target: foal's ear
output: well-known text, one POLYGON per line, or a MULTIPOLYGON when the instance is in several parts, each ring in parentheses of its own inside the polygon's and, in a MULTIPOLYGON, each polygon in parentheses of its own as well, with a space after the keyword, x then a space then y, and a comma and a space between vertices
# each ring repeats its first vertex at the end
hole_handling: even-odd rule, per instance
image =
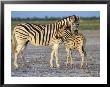
POLYGON ((74 33, 77 34, 78 34, 78 30, 74 30, 74 33))

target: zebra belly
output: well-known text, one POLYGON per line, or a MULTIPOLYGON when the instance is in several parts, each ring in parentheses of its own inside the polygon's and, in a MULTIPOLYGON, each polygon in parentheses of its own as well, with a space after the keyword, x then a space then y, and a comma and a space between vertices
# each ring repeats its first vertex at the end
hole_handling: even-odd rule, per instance
POLYGON ((37 43, 33 43, 31 40, 30 44, 36 46, 47 46, 49 45, 44 45, 37 43))
POLYGON ((76 44, 72 41, 68 41, 70 42, 64 42, 65 49, 66 48, 71 49, 75 49, 76 48, 76 44))

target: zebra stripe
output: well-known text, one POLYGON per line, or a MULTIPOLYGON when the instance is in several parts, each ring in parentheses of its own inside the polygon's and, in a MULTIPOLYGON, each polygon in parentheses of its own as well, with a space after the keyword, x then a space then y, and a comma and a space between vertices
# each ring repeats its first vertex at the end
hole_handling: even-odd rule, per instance
POLYGON ((33 24, 28 23, 26 24, 30 25, 31 28, 30 29, 35 33, 34 37, 35 41, 36 44, 36 30, 38 34, 39 32, 39 43, 40 45, 41 36, 41 32, 37 29, 40 29, 38 25, 37 27, 39 28, 37 28, 33 26, 31 25, 33 24))

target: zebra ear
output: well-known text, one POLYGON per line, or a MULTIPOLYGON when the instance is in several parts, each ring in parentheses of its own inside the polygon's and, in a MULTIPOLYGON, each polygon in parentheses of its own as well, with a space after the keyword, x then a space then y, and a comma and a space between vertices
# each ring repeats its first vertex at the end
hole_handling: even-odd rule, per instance
POLYGON ((80 20, 80 16, 77 16, 77 19, 80 20))
POLYGON ((65 28, 70 28, 71 26, 67 20, 65 28))

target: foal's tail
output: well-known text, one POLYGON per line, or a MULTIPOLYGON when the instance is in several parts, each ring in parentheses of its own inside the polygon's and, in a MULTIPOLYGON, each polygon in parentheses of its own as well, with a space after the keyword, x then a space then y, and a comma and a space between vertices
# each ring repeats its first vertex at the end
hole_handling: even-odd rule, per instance
POLYGON ((87 56, 85 49, 86 43, 86 39, 84 35, 83 36, 83 44, 82 49, 84 53, 85 56, 87 56))

